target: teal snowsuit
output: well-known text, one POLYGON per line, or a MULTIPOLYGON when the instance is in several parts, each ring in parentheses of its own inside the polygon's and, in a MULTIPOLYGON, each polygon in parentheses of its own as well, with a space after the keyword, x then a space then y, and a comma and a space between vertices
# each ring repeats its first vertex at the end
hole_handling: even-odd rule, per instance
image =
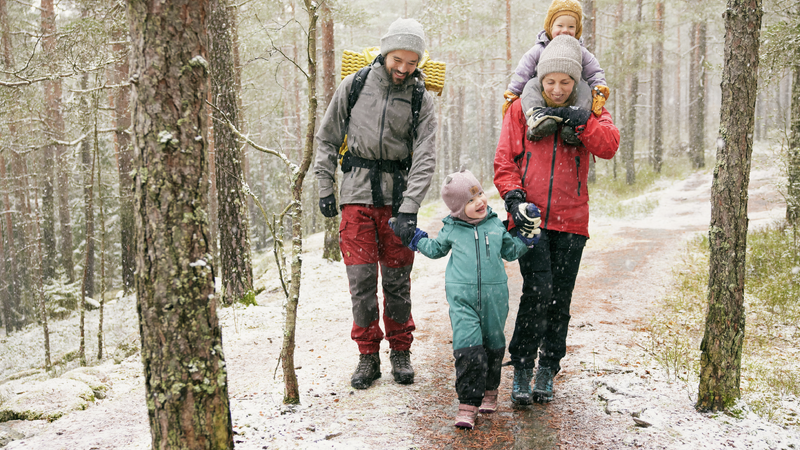
POLYGON ((446 269, 445 284, 453 337, 454 356, 456 360, 456 389, 461 403, 479 406, 486 390, 495 390, 499 386, 501 365, 505 350, 504 328, 508 313, 508 285, 503 260, 512 261, 523 255, 528 249, 521 240, 512 236, 494 212, 488 207, 487 217, 476 226, 449 216, 443 219, 444 226, 436 238, 421 238, 416 247, 425 256, 435 259, 443 257, 453 250, 446 269))

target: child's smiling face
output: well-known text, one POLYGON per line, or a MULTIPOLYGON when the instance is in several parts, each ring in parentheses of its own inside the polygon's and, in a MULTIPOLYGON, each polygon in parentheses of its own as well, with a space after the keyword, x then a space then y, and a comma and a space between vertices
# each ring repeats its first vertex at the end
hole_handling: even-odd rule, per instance
POLYGON ((488 207, 487 199, 483 191, 481 191, 476 195, 471 198, 467 203, 465 207, 465 214, 468 218, 473 219, 483 219, 487 214, 487 205, 488 207))
POLYGON ((572 16, 567 14, 563 14, 565 15, 558 16, 553 22, 551 30, 551 34, 553 38, 559 35, 563 34, 575 37, 576 33, 577 25, 577 20, 572 16))

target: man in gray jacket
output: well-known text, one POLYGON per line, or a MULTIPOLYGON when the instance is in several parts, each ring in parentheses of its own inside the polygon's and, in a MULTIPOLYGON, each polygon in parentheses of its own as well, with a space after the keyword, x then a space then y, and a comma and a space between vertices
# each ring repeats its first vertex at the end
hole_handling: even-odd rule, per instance
POLYGON ((381 54, 372 64, 355 103, 349 109, 349 98, 356 73, 346 76, 336 91, 316 136, 318 144, 315 169, 320 189, 320 210, 327 218, 338 214, 334 191, 334 177, 340 148, 346 137, 348 151, 342 162, 343 175, 339 195, 341 207, 340 244, 349 281, 354 321, 351 334, 360 351, 359 363, 350 384, 357 389, 367 389, 380 375, 379 345, 384 338, 390 342, 392 371, 395 381, 401 384, 413 384, 414 374, 409 355, 415 327, 411 314, 410 281, 414 253, 406 247, 413 237, 417 224, 417 213, 428 190, 435 167, 435 134, 437 127, 432 96, 424 90, 423 75, 417 68, 425 50, 425 36, 422 26, 414 19, 399 19, 391 24, 386 35, 381 38, 381 54), (385 332, 381 330, 377 292, 379 268, 384 292, 383 320, 385 332), (418 120, 412 117, 412 101, 415 88, 421 96, 418 120), (389 226, 388 220, 395 216, 394 232, 389 226))

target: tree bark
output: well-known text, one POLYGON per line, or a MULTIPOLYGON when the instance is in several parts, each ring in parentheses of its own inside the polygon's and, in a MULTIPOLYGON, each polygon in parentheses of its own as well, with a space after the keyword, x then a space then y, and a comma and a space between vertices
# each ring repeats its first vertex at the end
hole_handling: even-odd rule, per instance
MULTIPOLYGON (((335 91, 336 81, 337 76, 336 71, 334 31, 334 24, 331 12, 327 2, 323 2, 320 7, 321 15, 320 20, 320 30, 322 49, 322 61, 323 109, 327 110, 335 91)), ((324 237, 323 258, 332 261, 341 261, 341 252, 339 244, 339 236, 338 232, 339 224, 339 215, 333 217, 324 219, 324 225, 325 233, 324 237)))
POLYGON ((793 76, 791 102, 791 128, 788 152, 788 180, 786 219, 789 223, 796 228, 800 225, 800 64, 796 63, 792 68, 793 76))
POLYGON ((655 16, 656 40, 654 44, 654 75, 653 84, 654 96, 653 107, 654 111, 653 118, 653 131, 654 135, 653 144, 653 167, 656 173, 660 173, 663 162, 663 72, 664 59, 663 57, 664 51, 664 3, 659 1, 655 6, 655 16))
POLYGON ((134 162, 136 253, 136 285, 147 403, 153 449, 199 448, 208 449, 233 449, 232 427, 227 388, 227 374, 223 353, 221 330, 217 318, 213 267, 210 263, 207 182, 208 153, 207 140, 208 115, 205 106, 209 81, 207 18, 210 12, 208 0, 183 1, 131 0, 128 5, 132 45, 131 70, 133 81, 132 103, 134 162))
POLYGON ((712 186, 712 213, 709 231, 710 258, 709 265, 708 306, 705 332, 701 345, 701 367, 697 409, 703 411, 723 410, 731 406, 740 395, 741 356, 745 330, 745 314, 743 302, 746 248, 748 191, 759 60, 759 41, 762 16, 762 0, 729 0, 725 14, 725 27, 724 66, 721 86, 722 100, 717 159, 712 186))
MULTIPOLYGON (((82 279, 82 299, 86 296, 93 298, 95 279, 94 275, 95 257, 94 232, 95 221, 94 220, 93 197, 94 174, 93 138, 88 132, 91 128, 88 122, 89 110, 88 102, 85 97, 81 101, 81 107, 85 122, 83 129, 87 136, 80 144, 80 151, 83 170, 83 178, 84 184, 83 188, 86 226, 86 240, 84 256, 84 267, 82 279)), ((88 75, 84 74, 81 78, 81 89, 86 90, 88 86, 88 75)))
MULTIPOLYGON (((253 282, 246 201, 243 186, 242 152, 235 136, 229 127, 221 126, 214 129, 215 166, 218 200, 218 214, 221 272, 223 295, 222 302, 229 305, 244 299, 246 295, 252 295, 253 282)), ((239 127, 239 111, 237 97, 235 69, 233 55, 234 42, 230 33, 231 23, 227 0, 210 0, 211 13, 209 17, 210 55, 212 102, 216 107, 212 112, 212 116, 221 121, 225 121, 223 114, 234 126, 239 127)))

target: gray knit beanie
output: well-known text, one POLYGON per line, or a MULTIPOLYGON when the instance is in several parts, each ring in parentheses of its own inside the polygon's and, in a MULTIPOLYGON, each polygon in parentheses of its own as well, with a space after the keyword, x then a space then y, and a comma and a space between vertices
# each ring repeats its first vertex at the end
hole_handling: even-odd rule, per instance
POLYGON ((548 44, 542 52, 537 69, 537 76, 540 81, 544 79, 547 74, 554 73, 564 73, 568 75, 577 82, 581 80, 583 55, 579 41, 573 37, 568 35, 558 35, 548 44))
POLYGON ((421 60, 424 54, 426 46, 426 40, 424 31, 422 25, 414 19, 403 19, 401 18, 394 21, 390 26, 386 34, 381 39, 381 55, 385 56, 389 53, 395 50, 406 50, 416 52, 421 60))
POLYGON ((454 218, 460 219, 472 223, 479 222, 484 219, 472 219, 467 217, 465 213, 465 208, 469 200, 483 191, 480 183, 469 170, 463 169, 461 171, 448 175, 445 180, 441 190, 441 196, 446 205, 450 210, 450 215, 454 218))

